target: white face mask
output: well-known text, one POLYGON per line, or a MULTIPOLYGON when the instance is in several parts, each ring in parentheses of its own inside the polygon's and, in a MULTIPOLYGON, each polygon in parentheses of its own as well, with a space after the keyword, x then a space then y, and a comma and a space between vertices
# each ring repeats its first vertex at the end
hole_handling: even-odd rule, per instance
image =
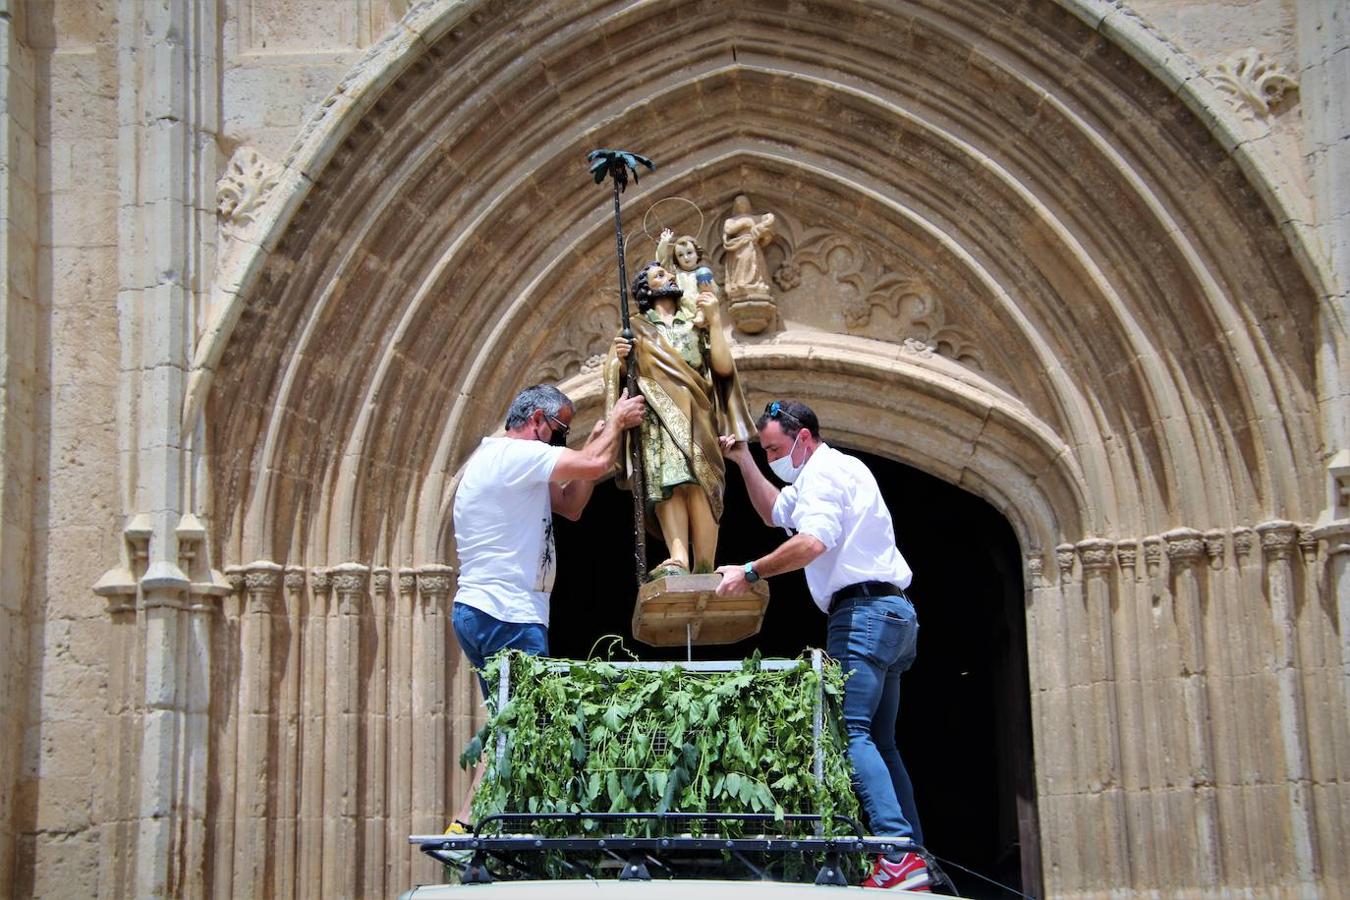
POLYGON ((805 464, 806 459, 799 465, 794 465, 792 460, 801 433, 800 429, 789 452, 789 453, 778 459, 769 462, 770 469, 778 478, 787 483, 793 483, 797 479, 805 464))

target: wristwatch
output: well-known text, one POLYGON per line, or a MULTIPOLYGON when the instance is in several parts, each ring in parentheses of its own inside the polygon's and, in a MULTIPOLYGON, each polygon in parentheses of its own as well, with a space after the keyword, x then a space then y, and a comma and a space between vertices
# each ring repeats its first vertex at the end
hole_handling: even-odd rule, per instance
POLYGON ((753 561, 745 563, 744 568, 746 582, 752 584, 760 580, 761 576, 755 571, 753 561))

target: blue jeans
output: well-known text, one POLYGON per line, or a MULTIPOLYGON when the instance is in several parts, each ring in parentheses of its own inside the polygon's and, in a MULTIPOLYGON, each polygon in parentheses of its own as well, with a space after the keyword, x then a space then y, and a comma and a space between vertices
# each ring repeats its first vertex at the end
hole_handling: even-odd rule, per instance
POLYGON ((854 786, 873 835, 911 837, 917 844, 923 841, 911 782, 896 745, 896 726, 899 710, 901 674, 910 668, 916 658, 918 625, 913 605, 903 596, 843 600, 829 613, 827 651, 850 675, 844 685, 843 712, 848 736, 848 751, 853 770, 854 786))
POLYGON ((461 603, 454 603, 452 613, 452 625, 461 647, 478 674, 478 678, 484 698, 488 697, 488 686, 482 675, 487 659, 502 649, 518 649, 530 655, 548 655, 547 626, 536 623, 510 623, 501 621, 481 610, 461 603))

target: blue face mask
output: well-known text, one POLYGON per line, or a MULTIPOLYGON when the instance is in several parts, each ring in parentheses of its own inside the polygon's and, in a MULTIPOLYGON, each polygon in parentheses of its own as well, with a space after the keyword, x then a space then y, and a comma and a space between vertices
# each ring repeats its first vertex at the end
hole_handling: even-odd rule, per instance
POLYGON ((805 464, 805 460, 799 465, 794 465, 792 461, 801 433, 799 429, 789 453, 778 459, 769 462, 770 469, 778 478, 787 483, 793 483, 797 479, 805 464))

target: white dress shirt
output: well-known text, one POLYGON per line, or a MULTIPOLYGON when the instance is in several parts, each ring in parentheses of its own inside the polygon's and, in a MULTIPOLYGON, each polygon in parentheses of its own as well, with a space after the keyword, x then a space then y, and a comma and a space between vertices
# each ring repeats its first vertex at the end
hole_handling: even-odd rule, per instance
POLYGON ((796 481, 781 490, 772 510, 773 524, 815 537, 827 550, 804 568, 808 585, 816 606, 828 613, 832 594, 846 586, 865 581, 890 582, 905 590, 912 580, 912 571, 895 545, 892 520, 873 475, 863 462, 821 443, 805 464, 796 481))

